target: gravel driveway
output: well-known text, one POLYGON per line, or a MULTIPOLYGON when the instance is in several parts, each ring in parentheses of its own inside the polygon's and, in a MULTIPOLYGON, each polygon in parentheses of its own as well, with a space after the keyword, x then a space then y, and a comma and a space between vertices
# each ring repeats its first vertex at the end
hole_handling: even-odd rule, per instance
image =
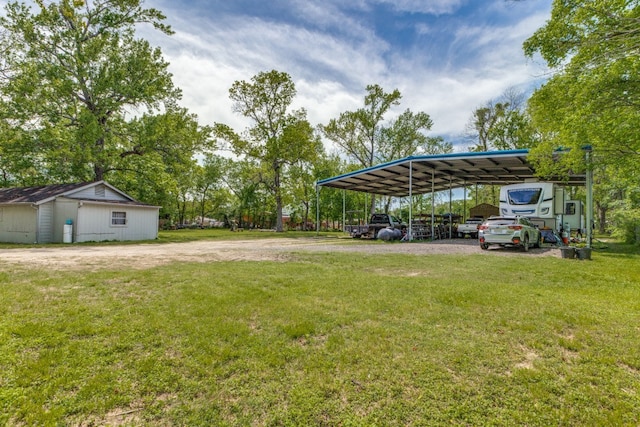
POLYGON ((101 245, 76 245, 34 248, 16 248, 0 250, 0 264, 16 264, 37 268, 60 269, 97 269, 108 268, 116 265, 144 269, 176 261, 193 262, 205 262, 249 260, 258 261, 262 260, 283 261, 290 259, 292 252, 353 252, 373 254, 378 253, 400 253, 420 255, 439 254, 478 254, 486 256, 543 256, 560 257, 560 251, 556 248, 531 249, 526 255, 519 249, 490 248, 486 251, 481 250, 476 240, 466 239, 441 240, 432 242, 392 243, 374 242, 358 240, 314 237, 293 239, 276 237, 263 239, 223 241, 209 240, 181 243, 151 244, 101 245))

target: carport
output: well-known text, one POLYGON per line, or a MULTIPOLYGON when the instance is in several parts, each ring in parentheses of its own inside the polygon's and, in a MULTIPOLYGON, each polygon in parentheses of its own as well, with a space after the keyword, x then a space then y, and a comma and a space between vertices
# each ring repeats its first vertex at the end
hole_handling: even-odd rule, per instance
MULTIPOLYGON (((528 180, 539 180, 534 167, 528 159, 529 149, 499 151, 454 153, 447 154, 411 156, 338 176, 318 181, 316 185, 318 195, 321 187, 326 187, 393 197, 408 197, 410 201, 409 224, 413 221, 412 196, 449 190, 450 198, 452 189, 477 185, 504 185, 522 183, 528 180)), ((547 177, 543 181, 575 186, 586 185, 586 208, 587 244, 590 248, 592 236, 593 209, 592 196, 592 172, 584 174, 575 174, 559 177, 547 177)), ((590 149, 585 149, 585 161, 588 165, 590 158, 590 149)), ((435 208, 432 204, 432 228, 435 208)), ((317 212, 317 227, 319 227, 319 212, 317 212)), ((411 237, 412 230, 410 224, 409 232, 411 237)))

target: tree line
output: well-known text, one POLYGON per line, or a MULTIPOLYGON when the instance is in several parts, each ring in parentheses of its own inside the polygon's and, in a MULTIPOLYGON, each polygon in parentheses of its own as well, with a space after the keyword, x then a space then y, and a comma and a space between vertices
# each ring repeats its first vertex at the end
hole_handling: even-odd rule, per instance
MULTIPOLYGON (((398 90, 387 91, 375 83, 366 87, 362 106, 315 127, 309 123, 305 109, 291 109, 297 90, 289 74, 273 69, 234 83, 229 90, 234 112, 250 120, 248 129, 234 129, 223 123, 203 127, 196 116, 180 106, 181 92, 174 85, 161 51, 136 36, 136 27, 146 24, 167 35, 173 32, 161 11, 143 6, 143 0, 60 0, 48 3, 36 0, 33 8, 20 1, 9 2, 0 21, 0 184, 4 187, 105 179, 142 201, 162 206, 161 215, 168 224, 181 224, 208 217, 249 226, 285 229, 284 212, 290 213, 290 222, 303 229, 315 221, 315 181, 414 154, 433 154, 453 152, 453 145, 442 138, 427 135, 434 123, 427 113, 406 109, 390 120, 389 111, 400 104, 402 96, 398 90), (340 152, 327 152, 322 141, 330 141, 340 152), (219 155, 225 149, 234 156, 219 155)), ((596 181, 595 198, 600 231, 613 230, 628 241, 640 241, 640 189, 638 185, 640 142, 638 127, 640 9, 637 0, 617 0, 568 2, 555 0, 550 19, 523 44, 524 54, 531 58, 541 55, 552 71, 551 77, 528 98, 512 89, 472 111, 468 126, 469 149, 475 152, 528 147, 541 177, 585 171, 584 148, 591 150, 596 181)), ((391 209, 391 200, 364 195, 321 192, 322 223, 328 226, 341 222, 343 208, 365 212, 391 209)), ((495 202, 495 189, 483 187, 471 193, 470 203, 495 202)), ((574 196, 582 197, 581 189, 574 189, 574 196)), ((436 195, 420 197, 419 204, 436 195)))

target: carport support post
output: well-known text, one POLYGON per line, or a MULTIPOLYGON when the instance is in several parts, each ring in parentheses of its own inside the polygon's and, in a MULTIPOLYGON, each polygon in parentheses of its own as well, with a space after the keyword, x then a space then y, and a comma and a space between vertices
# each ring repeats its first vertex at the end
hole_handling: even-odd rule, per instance
POLYGON ((345 232, 346 230, 346 190, 343 189, 343 203, 342 222, 342 231, 345 232))
POLYGON ((586 228, 587 226, 586 234, 587 238, 586 247, 590 249, 592 244, 593 224, 593 170, 591 162, 591 155, 592 151, 591 146, 588 146, 583 149, 587 152, 585 153, 586 171, 586 228))
POLYGON ((468 216, 467 215, 466 201, 467 203, 467 192, 466 181, 464 182, 463 191, 463 218, 460 218, 464 221, 468 216))
POLYGON ((434 224, 435 220, 435 182, 434 184, 435 176, 435 169, 432 169, 432 190, 431 195, 432 201, 431 222, 431 238, 432 242, 434 240, 435 228, 434 224))
POLYGON ((318 236, 319 234, 320 228, 319 217, 320 219, 320 214, 319 195, 320 188, 317 184, 317 180, 316 182, 316 232, 318 236))
POLYGON ((450 174, 449 198, 449 239, 453 238, 452 237, 452 177, 450 174))
POLYGON ((413 205, 412 190, 412 161, 410 161, 409 164, 409 215, 408 234, 409 232, 408 240, 411 241, 413 240, 412 225, 412 209, 413 205))

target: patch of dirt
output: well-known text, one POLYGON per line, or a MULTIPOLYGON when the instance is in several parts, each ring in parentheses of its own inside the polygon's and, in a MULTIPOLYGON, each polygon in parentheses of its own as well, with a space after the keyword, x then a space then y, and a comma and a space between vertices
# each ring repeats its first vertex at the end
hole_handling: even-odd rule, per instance
POLYGON ((348 239, 324 238, 309 237, 296 239, 277 238, 228 241, 201 241, 181 243, 153 244, 101 245, 77 245, 35 248, 20 248, 0 250, 0 263, 18 264, 28 268, 67 269, 86 269, 95 270, 120 266, 130 268, 146 269, 173 262, 267 261, 284 261, 291 260, 294 252, 349 252, 373 254, 398 253, 419 255, 440 254, 480 254, 486 256, 543 256, 560 257, 560 251, 556 248, 531 249, 527 254, 518 249, 506 248, 492 248, 482 251, 476 241, 471 239, 440 240, 432 242, 390 243, 372 242, 348 239))

